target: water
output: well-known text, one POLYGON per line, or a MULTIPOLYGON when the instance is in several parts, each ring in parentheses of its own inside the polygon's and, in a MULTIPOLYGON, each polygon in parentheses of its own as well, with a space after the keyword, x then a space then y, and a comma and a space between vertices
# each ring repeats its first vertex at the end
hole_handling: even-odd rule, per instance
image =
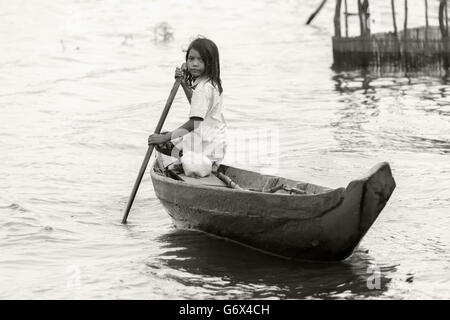
MULTIPOLYGON (((374 79, 366 86, 363 78, 337 76, 330 68, 332 61, 331 44, 333 5, 327 4, 311 26, 303 25, 316 4, 304 1, 229 1, 220 4, 214 1, 179 2, 175 1, 44 1, 1 1, 0 118, 0 299, 21 299, 126 299, 310 298, 385 299, 450 298, 450 108, 449 85, 436 77, 374 79), (200 233, 176 230, 154 194, 149 176, 145 175, 126 226, 119 223, 146 149, 146 137, 155 127, 172 85, 174 68, 181 63, 189 41, 199 33, 212 38, 220 49, 227 118, 230 134, 235 136, 259 128, 279 135, 277 175, 337 188, 364 174, 379 161, 389 161, 398 186, 387 205, 354 254, 345 262, 329 264, 295 263, 277 259, 200 233), (154 40, 154 26, 166 21, 173 29, 173 40, 165 42, 154 40), (380 275, 378 288, 370 289, 371 275, 380 275)), ((166 128, 172 129, 186 121, 188 108, 185 98, 179 93, 166 120, 166 128)), ((388 1, 384 7, 373 8, 374 29, 391 26, 388 1)), ((410 4, 410 26, 423 24, 422 0, 410 4)), ((233 158, 230 151, 228 163, 257 170, 263 166, 257 162, 247 164, 233 158)))

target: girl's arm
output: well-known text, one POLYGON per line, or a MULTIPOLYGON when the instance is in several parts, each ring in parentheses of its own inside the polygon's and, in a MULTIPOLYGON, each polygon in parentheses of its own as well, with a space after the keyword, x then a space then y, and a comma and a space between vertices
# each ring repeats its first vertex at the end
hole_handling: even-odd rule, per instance
POLYGON ((198 127, 203 119, 198 117, 192 117, 181 126, 173 131, 162 134, 153 134, 149 136, 148 140, 148 144, 163 144, 169 141, 185 135, 191 132, 198 127))
POLYGON ((198 117, 191 117, 188 121, 178 128, 172 131, 167 133, 169 136, 171 141, 172 140, 181 137, 191 132, 198 127, 203 119, 198 117))
POLYGON ((181 68, 176 68, 175 73, 175 79, 177 79, 180 83, 182 87, 189 102, 190 104, 193 91, 187 84, 186 79, 186 66, 184 62, 181 68))

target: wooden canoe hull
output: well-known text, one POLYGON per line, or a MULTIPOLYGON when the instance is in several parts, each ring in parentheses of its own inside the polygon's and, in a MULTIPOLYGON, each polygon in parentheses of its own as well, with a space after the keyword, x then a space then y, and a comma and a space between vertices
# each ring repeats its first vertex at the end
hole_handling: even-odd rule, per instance
POLYGON ((367 176, 351 182, 346 188, 330 189, 320 194, 304 195, 270 194, 225 188, 202 186, 195 186, 163 176, 152 170, 151 175, 155 192, 178 228, 193 229, 232 240, 265 252, 292 259, 323 261, 337 261, 345 259, 350 255, 374 222, 390 197, 395 187, 395 183, 388 163, 380 163, 371 170, 367 176))

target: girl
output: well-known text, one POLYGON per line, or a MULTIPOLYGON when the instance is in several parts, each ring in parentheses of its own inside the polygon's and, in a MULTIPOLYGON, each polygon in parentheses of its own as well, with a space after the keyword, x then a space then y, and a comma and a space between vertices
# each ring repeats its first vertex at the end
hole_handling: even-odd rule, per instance
POLYGON ((226 124, 223 114, 223 90, 220 75, 220 69, 218 48, 211 40, 204 38, 198 38, 189 45, 186 54, 186 69, 182 67, 183 71, 176 67, 175 77, 180 83, 190 104, 189 120, 181 126, 171 132, 149 135, 148 144, 154 144, 159 152, 176 157, 180 159, 186 175, 202 177, 216 171, 224 157, 226 149, 226 124), (181 143, 175 145, 170 142, 183 136, 181 143))

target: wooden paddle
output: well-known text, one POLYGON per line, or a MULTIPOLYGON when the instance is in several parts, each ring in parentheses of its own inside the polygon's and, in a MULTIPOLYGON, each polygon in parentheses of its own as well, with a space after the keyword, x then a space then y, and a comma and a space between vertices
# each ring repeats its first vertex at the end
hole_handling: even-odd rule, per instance
MULTIPOLYGON (((123 218, 122 223, 126 225, 128 215, 136 195, 138 189, 145 171, 154 148, 154 145, 150 145, 145 156, 144 160, 142 164, 137 178, 130 196, 123 218)), ((179 80, 176 80, 172 88, 167 101, 164 109, 162 113, 154 133, 158 134, 160 133, 170 108, 178 90, 180 84, 179 80)))

